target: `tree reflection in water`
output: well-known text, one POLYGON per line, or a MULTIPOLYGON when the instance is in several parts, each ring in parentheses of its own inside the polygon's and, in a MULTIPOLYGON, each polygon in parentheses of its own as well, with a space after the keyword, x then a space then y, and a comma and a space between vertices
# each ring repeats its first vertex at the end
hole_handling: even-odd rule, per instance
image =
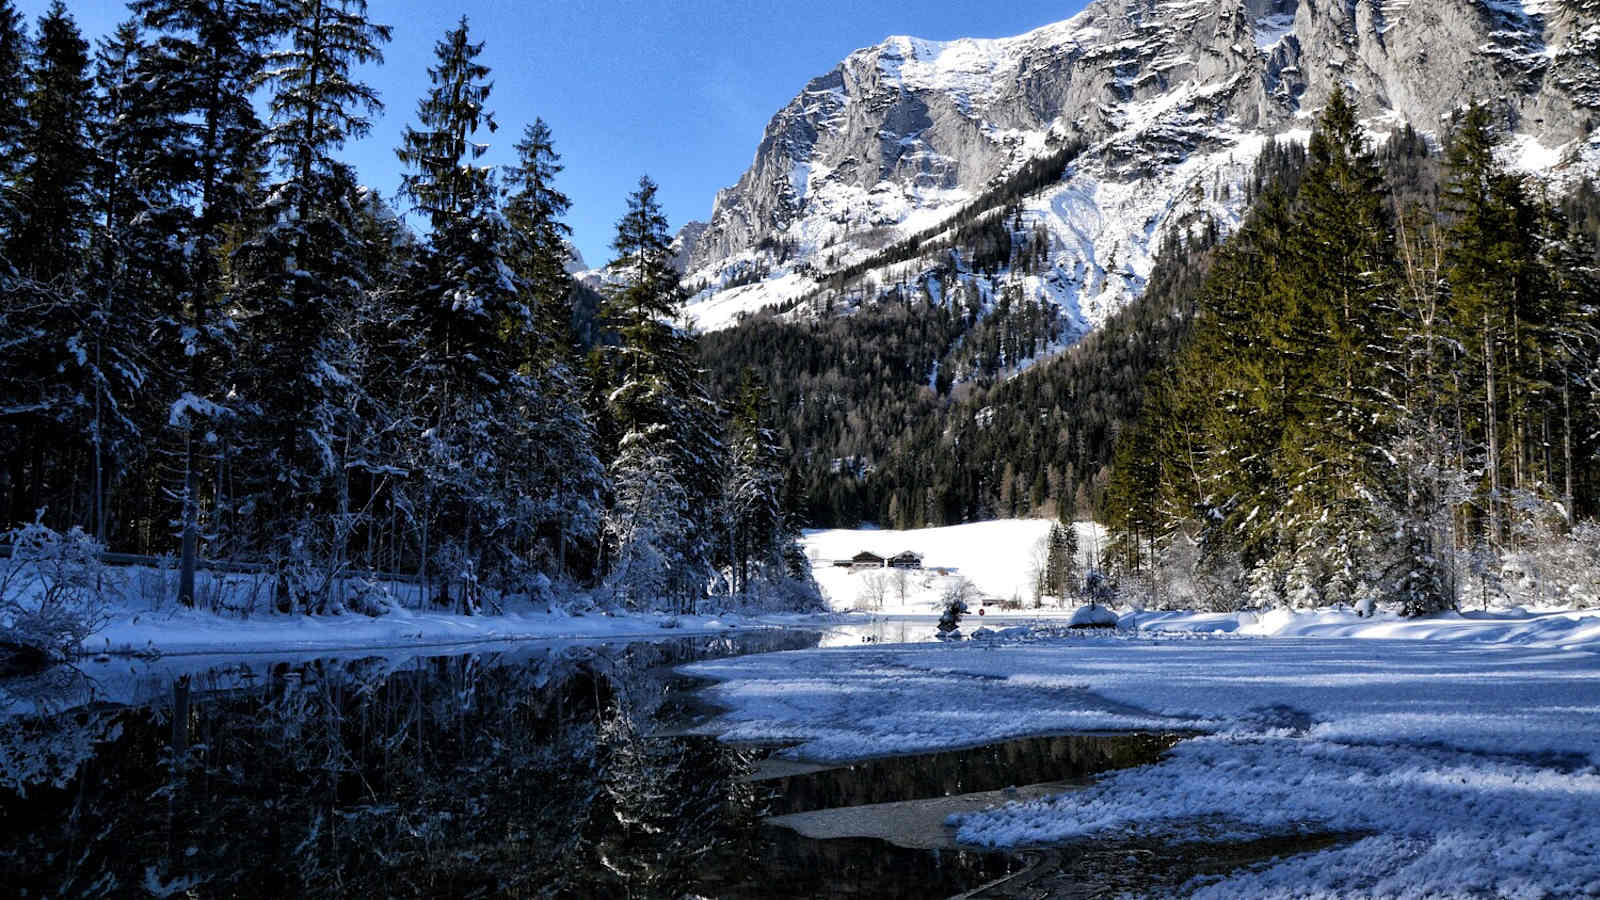
POLYGON ((764 751, 729 747, 707 737, 652 737, 651 730, 689 685, 671 667, 698 658, 815 646, 818 634, 790 631, 616 645, 522 647, 430 657, 381 656, 220 667, 169 677, 163 697, 136 703, 96 701, 93 686, 11 682, 1 687, 0 881, 18 896, 119 896, 185 892, 201 897, 372 896, 919 896, 973 886, 1014 864, 1008 857, 899 850, 873 841, 810 841, 760 823, 776 788, 745 778, 764 751), (69 699, 53 707, 44 700, 52 690, 69 699))

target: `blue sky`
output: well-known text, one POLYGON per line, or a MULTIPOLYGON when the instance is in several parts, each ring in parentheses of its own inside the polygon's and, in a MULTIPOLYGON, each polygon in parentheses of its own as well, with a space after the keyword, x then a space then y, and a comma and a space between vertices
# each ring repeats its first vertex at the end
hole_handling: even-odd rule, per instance
MULTIPOLYGON (((571 198, 575 242, 591 266, 607 259, 614 224, 640 174, 648 172, 660 185, 663 204, 674 230, 686 219, 708 217, 716 189, 732 184, 749 164, 767 120, 814 76, 824 73, 851 51, 894 33, 937 39, 1006 36, 1069 17, 1083 7, 1082 0, 862 0, 823 4, 782 0, 567 0, 522 3, 473 0, 451 4, 369 0, 372 20, 394 26, 394 40, 386 49, 386 64, 365 73, 388 106, 372 135, 346 151, 365 181, 392 195, 401 173, 392 151, 426 87, 433 43, 465 13, 475 39, 486 42, 482 60, 492 67, 495 89, 489 103, 501 125, 486 160, 505 163, 524 123, 539 115, 549 123, 567 168, 559 184, 571 198)), ((68 6, 91 41, 128 16, 123 2, 69 1, 68 6)), ((47 7, 49 0, 18 0, 17 8, 32 21, 47 7)))

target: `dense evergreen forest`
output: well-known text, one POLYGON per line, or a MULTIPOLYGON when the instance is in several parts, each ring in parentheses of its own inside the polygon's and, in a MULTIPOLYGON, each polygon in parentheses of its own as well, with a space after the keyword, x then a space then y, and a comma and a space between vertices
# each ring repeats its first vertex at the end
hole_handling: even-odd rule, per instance
POLYGON ((436 602, 467 611, 509 594, 545 592, 552 579, 604 587, 619 604, 690 609, 706 597, 776 590, 786 602, 813 599, 781 500, 784 465, 761 384, 749 380, 723 410, 705 388, 692 337, 671 325, 683 300, 653 182, 642 178, 616 231, 613 287, 599 301, 570 284, 559 158, 548 126, 537 120, 521 130, 513 167, 480 165, 494 127, 490 73, 464 19, 442 37, 397 155, 406 168, 396 204, 361 184, 339 151, 369 130, 381 100, 352 73, 381 59, 391 28, 370 21, 363 0, 132 0, 129 21, 91 46, 59 1, 31 29, 8 0, 0 0, 0 455, 0 492, 7 524, 79 530, 111 549, 176 557, 182 603, 196 604, 194 572, 208 560, 251 561, 275 571, 278 608, 332 612, 351 601, 335 586, 363 573, 410 572, 428 585, 436 602))
POLYGON ((1502 136, 1486 106, 1464 110, 1438 156, 1406 131, 1375 153, 1343 94, 1334 95, 1312 135, 1302 178, 1267 189, 1240 232, 1220 250, 1200 289, 1194 324, 1171 362, 1150 379, 1136 425, 1119 436, 1103 514, 1116 536, 1113 563, 1177 602, 1311 605, 1338 600, 1394 603, 1413 613, 1456 607, 1466 597, 1487 600, 1505 578, 1538 577, 1558 594, 1593 570, 1600 489, 1600 272, 1595 191, 1585 183, 1565 197, 1505 170, 1494 152, 1502 136))
MULTIPOLYGON (((1057 356, 1026 365, 1073 336, 1054 307, 1015 300, 1003 286, 998 297, 986 297, 949 262, 930 267, 928 287, 889 285, 848 317, 791 320, 765 316, 702 337, 706 363, 720 385, 734 385, 744 369, 757 370, 772 384, 791 452, 790 503, 813 524, 845 526, 870 521, 904 529, 1010 516, 1093 517, 1101 505, 1116 437, 1138 411, 1146 376, 1169 360, 1192 318, 1198 290, 1220 237, 1216 222, 1200 221, 1186 235, 1175 228, 1166 236, 1143 295, 1057 356)), ((1285 143, 1262 154, 1245 189, 1253 197, 1275 182, 1294 183, 1303 165, 1303 148, 1285 143)), ((998 239, 1006 249, 999 262, 1009 273, 1028 274, 1038 264, 1041 238, 1008 215, 998 239)), ((959 246, 958 252, 972 257, 991 245, 986 235, 981 247, 959 246)))
POLYGON ((1373 145, 1341 95, 1325 110, 1309 145, 1271 144, 1244 189, 1248 215, 1233 236, 1211 221, 1187 221, 1167 234, 1143 295, 1087 337, 1053 305, 1025 299, 1010 281, 1046 265, 1048 236, 1025 226, 1019 201, 1059 176, 1083 148, 1069 142, 989 190, 953 223, 886 248, 878 261, 914 263, 899 282, 877 283, 854 269, 820 272, 812 316, 764 314, 697 339, 674 325, 685 299, 653 181, 642 178, 619 225, 603 292, 572 283, 555 137, 541 120, 523 127, 512 167, 481 165, 494 126, 490 74, 464 19, 441 39, 398 155, 406 171, 396 196, 361 185, 339 151, 367 131, 383 104, 352 72, 380 61, 391 29, 370 21, 361 0, 132 0, 128 22, 90 46, 61 2, 31 25, 0 0, 0 454, 6 524, 82 530, 105 548, 174 557, 188 604, 205 559, 252 562, 275 571, 279 608, 325 610, 346 603, 333 586, 358 573, 404 572, 422 580, 439 602, 470 610, 493 596, 546 591, 551 579, 605 588, 619 603, 690 608, 707 595, 769 592, 803 603, 805 563, 793 540, 798 524, 915 527, 1011 516, 1100 518, 1116 535, 1108 564, 1141 584, 1196 602, 1371 596, 1422 610, 1457 604, 1467 583, 1486 593, 1515 554, 1585 530, 1600 501, 1596 383, 1600 199, 1587 181, 1560 195, 1497 164, 1497 124, 1483 107, 1464 112, 1437 149, 1408 127, 1373 145))
MULTIPOLYGON (((1467 593, 1484 599, 1534 569, 1592 570, 1593 526, 1599 498, 1600 198, 1587 180, 1564 191, 1505 170, 1495 155, 1503 131, 1484 106, 1464 111, 1437 147, 1407 126, 1375 143, 1358 127, 1352 105, 1340 94, 1325 111, 1309 144, 1270 143, 1244 187, 1245 221, 1225 240, 1214 222, 1194 222, 1166 236, 1144 295, 1053 360, 1024 365, 1065 333, 1053 312, 978 293, 953 263, 927 262, 916 281, 871 287, 858 306, 810 319, 757 318, 703 339, 704 358, 724 390, 749 368, 772 381, 791 453, 786 492, 811 523, 846 527, 867 520, 902 529, 1018 515, 1099 519, 1113 528, 1112 553, 1102 562, 1145 598, 1166 604, 1315 603, 1344 597, 1396 602, 1414 612, 1458 605, 1467 593)), ((1021 224, 991 232, 1007 215, 966 231, 1001 270, 1029 271, 1035 252, 1021 224)), ((940 245, 955 258, 972 247, 940 245)))

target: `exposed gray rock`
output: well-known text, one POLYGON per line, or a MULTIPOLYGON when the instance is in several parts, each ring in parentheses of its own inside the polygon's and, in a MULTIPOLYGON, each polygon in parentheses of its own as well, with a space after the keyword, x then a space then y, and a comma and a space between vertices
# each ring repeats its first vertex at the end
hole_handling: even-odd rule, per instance
MULTIPOLYGON (((1352 91, 1371 129, 1385 132, 1405 122, 1434 135, 1471 98, 1490 102, 1506 122, 1538 166, 1592 170, 1600 158, 1600 0, 1098 0, 1076 17, 1013 38, 936 43, 898 36, 855 53, 811 83, 770 121, 752 164, 735 185, 718 193, 709 223, 686 226, 677 248, 691 281, 709 286, 692 309, 706 328, 728 323, 735 313, 814 294, 818 279, 951 216, 987 186, 1070 139, 1085 140, 1092 148, 1071 167, 1060 185, 1029 201, 1026 218, 1052 232, 1051 270, 1021 286, 1060 305, 1086 330, 1140 290, 1161 233, 1205 215, 1232 224, 1241 197, 1217 187, 1238 183, 1268 136, 1304 132, 1337 84, 1352 91)), ((915 265, 877 274, 878 284, 917 277, 915 265)))

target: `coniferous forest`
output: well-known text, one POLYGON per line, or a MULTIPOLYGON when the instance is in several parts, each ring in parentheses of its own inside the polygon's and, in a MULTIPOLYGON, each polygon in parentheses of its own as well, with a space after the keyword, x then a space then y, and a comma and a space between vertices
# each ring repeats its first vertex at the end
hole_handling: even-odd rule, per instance
MULTIPOLYGON (((1492 598, 1504 578, 1565 571, 1582 584, 1596 564, 1594 517, 1600 504, 1600 372, 1600 197, 1586 180, 1565 190, 1509 171, 1497 159, 1504 128, 1483 105, 1464 111, 1435 145, 1407 126, 1380 139, 1366 136, 1342 93, 1324 111, 1309 143, 1269 143, 1244 187, 1247 213, 1236 234, 1205 220, 1167 235, 1144 294, 1058 357, 1014 373, 1007 370, 1061 335, 1048 316, 1019 315, 1002 293, 988 316, 901 285, 887 285, 848 318, 756 318, 705 338, 706 361, 723 385, 751 366, 772 378, 786 419, 791 503, 815 523, 845 527, 867 520, 902 528, 1038 515, 1099 520, 1111 527, 1113 544, 1101 563, 1138 596, 1166 606, 1308 605, 1363 598, 1421 612, 1492 598)), ((1016 232, 998 258, 1022 269, 1029 260, 1026 232, 1016 232)))
POLYGON ((1322 112, 1308 145, 1270 143, 1243 188, 1246 214, 1236 231, 1204 217, 1168 231, 1141 296, 1085 336, 1053 305, 1022 297, 1005 279, 1045 265, 1049 235, 1023 224, 1020 201, 1058 176, 1084 149, 1072 141, 992 187, 956 225, 889 246, 883 260, 930 260, 927 278, 880 285, 843 270, 818 277, 827 304, 769 312, 698 337, 676 324, 687 298, 654 182, 642 177, 619 222, 600 292, 574 282, 557 139, 542 120, 514 129, 515 165, 481 162, 497 131, 491 75, 465 19, 440 38, 396 155, 406 171, 394 195, 361 184, 340 151, 367 133, 384 104, 354 73, 381 61, 390 33, 360 1, 132 0, 127 23, 90 43, 61 2, 32 24, 0 0, 0 384, 0 486, 7 523, 80 529, 106 549, 172 559, 183 603, 196 603, 195 573, 218 561, 273 571, 278 609, 328 611, 348 602, 332 586, 357 573, 404 575, 435 603, 468 611, 503 593, 541 594, 554 581, 605 589, 621 604, 691 609, 706 592, 812 600, 795 536, 800 525, 920 527, 1024 515, 1100 520, 1114 535, 1103 564, 1159 602, 1211 605, 1370 599, 1422 613, 1490 593, 1510 569, 1569 565, 1548 554, 1591 553, 1600 495, 1598 196, 1588 181, 1561 188, 1513 174, 1499 162, 1500 123, 1485 106, 1466 109, 1434 143, 1408 128, 1373 138, 1342 93, 1322 112))
POLYGON ((381 60, 392 30, 371 20, 363 0, 132 0, 126 24, 91 42, 59 1, 34 24, 0 0, 0 452, 5 520, 82 531, 113 551, 173 557, 182 603, 196 603, 195 572, 218 560, 274 572, 274 604, 283 611, 335 612, 350 600, 332 586, 354 573, 412 577, 432 603, 468 612, 507 594, 548 592, 551 581, 604 588, 627 607, 690 609, 712 591, 803 604, 815 599, 781 499, 784 466, 763 384, 751 379, 721 406, 711 400, 692 337, 672 324, 683 299, 653 181, 642 177, 616 230, 612 282, 596 311, 571 281, 557 141, 542 120, 514 129, 516 165, 494 168, 480 162, 496 129, 491 75, 466 19, 441 37, 397 154, 406 171, 395 200, 361 184, 340 150, 368 132, 384 104, 354 73, 381 60))
POLYGON ((1503 579, 1527 577, 1554 593, 1541 600, 1572 602, 1594 570, 1600 493, 1600 263, 1595 192, 1586 182, 1565 197, 1509 172, 1497 160, 1498 129, 1486 106, 1465 109, 1437 154, 1408 128, 1375 149, 1343 93, 1335 93, 1311 137, 1300 174, 1269 184, 1238 234, 1221 248, 1198 290, 1194 320, 1176 355, 1148 381, 1137 420, 1117 440, 1103 514, 1115 537, 1109 566, 1134 574, 1162 602, 1216 606, 1388 602, 1414 615, 1495 598, 1503 579))

